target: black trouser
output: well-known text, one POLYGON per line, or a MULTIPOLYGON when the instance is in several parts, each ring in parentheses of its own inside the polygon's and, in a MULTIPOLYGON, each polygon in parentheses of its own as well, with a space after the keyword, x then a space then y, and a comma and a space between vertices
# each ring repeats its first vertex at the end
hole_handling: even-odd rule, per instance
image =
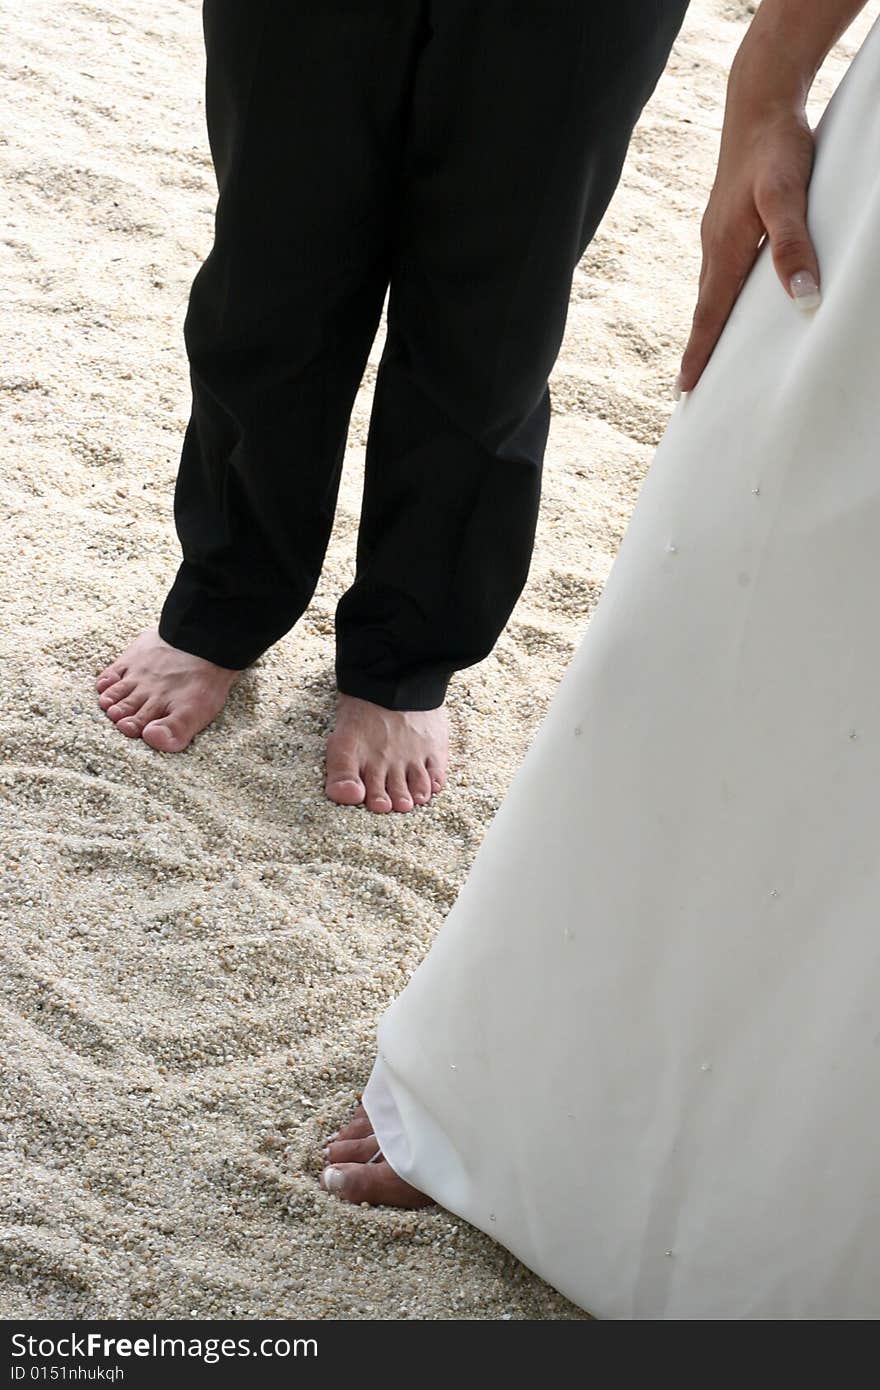
POLYGON ((332 524, 349 416, 389 286, 388 327, 370 424, 356 578, 337 610, 337 677, 340 690, 397 709, 432 708, 442 703, 450 674, 488 655, 525 584, 532 551, 550 406, 547 380, 561 344, 573 272, 616 186, 633 125, 655 84, 686 9, 686 0, 205 0, 208 129, 219 189, 214 245, 193 283, 184 330, 194 396, 175 493, 175 520, 185 557, 161 613, 160 633, 168 642, 227 667, 244 668, 294 624, 313 596, 332 524))

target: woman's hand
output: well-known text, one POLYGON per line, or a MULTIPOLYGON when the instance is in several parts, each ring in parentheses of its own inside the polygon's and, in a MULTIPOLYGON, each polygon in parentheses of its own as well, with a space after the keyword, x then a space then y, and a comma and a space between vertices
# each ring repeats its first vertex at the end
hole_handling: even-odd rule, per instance
POLYGON ((819 266, 806 224, 807 195, 814 154, 814 140, 801 99, 774 93, 772 78, 761 82, 739 81, 735 69, 731 76, 717 174, 701 227, 702 261, 698 300, 689 339, 676 383, 676 395, 693 389, 704 369, 765 236, 769 240, 775 267, 783 286, 798 307, 809 310, 819 303, 819 266))
POLYGON ((703 258, 698 302, 675 393, 692 390, 706 365, 765 236, 769 240, 776 269, 784 288, 799 308, 812 309, 819 303, 819 267, 806 225, 807 196, 815 146, 805 111, 808 91, 825 56, 867 0, 762 0, 735 58, 730 75, 717 174, 702 225, 703 258))

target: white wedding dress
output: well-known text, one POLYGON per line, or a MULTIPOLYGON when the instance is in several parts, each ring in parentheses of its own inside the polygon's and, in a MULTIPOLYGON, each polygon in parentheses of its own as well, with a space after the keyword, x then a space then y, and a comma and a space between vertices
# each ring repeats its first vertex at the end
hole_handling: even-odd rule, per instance
POLYGON ((380 1023, 378 1060, 364 1098, 384 1153, 397 1173, 493 1237, 580 1306, 610 1319, 880 1318, 880 267, 880 27, 876 24, 821 121, 809 213, 822 271, 823 302, 814 314, 799 314, 780 287, 767 251, 760 256, 699 387, 675 409, 590 630, 482 847, 466 886, 428 957, 380 1023))

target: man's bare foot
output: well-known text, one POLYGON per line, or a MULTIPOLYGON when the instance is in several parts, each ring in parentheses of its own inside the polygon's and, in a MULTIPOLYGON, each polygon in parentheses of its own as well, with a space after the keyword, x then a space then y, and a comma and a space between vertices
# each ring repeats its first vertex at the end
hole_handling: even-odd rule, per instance
POLYGON ((324 1168, 320 1182, 327 1191, 343 1200, 356 1204, 364 1203, 414 1209, 432 1205, 431 1199, 401 1179, 379 1153, 379 1146, 363 1106, 359 1105, 352 1119, 323 1150, 324 1168))
POLYGON ((340 694, 336 726, 328 741, 325 792, 330 799, 342 805, 365 805, 372 812, 410 812, 414 806, 424 805, 445 786, 448 761, 448 721, 444 708, 413 712, 393 711, 352 696, 340 694))
POLYGON ((126 736, 141 738, 157 751, 176 752, 186 748, 194 736, 208 725, 221 710, 238 671, 221 667, 201 658, 175 648, 163 640, 155 628, 141 633, 116 660, 97 677, 96 684, 101 708, 126 736))

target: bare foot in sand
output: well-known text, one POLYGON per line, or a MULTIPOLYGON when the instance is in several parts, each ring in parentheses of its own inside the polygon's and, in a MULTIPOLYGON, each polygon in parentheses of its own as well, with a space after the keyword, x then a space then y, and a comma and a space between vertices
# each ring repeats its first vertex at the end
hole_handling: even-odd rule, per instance
POLYGON ((336 726, 328 741, 325 791, 329 798, 341 805, 366 805, 368 810, 379 813, 412 811, 414 806, 424 805, 445 786, 448 761, 448 721, 444 708, 413 712, 393 711, 352 696, 340 694, 336 726))
POLYGON ((333 1195, 355 1204, 383 1205, 411 1209, 418 1209, 432 1204, 432 1200, 398 1176, 381 1154, 366 1111, 360 1104, 352 1119, 327 1146, 323 1152, 325 1166, 321 1179, 322 1186, 333 1195))
POLYGON ((98 676, 96 683, 101 708, 126 736, 141 738, 157 751, 176 752, 186 748, 194 736, 208 725, 221 710, 238 671, 221 667, 201 658, 175 648, 160 638, 156 628, 140 634, 117 659, 98 676))

